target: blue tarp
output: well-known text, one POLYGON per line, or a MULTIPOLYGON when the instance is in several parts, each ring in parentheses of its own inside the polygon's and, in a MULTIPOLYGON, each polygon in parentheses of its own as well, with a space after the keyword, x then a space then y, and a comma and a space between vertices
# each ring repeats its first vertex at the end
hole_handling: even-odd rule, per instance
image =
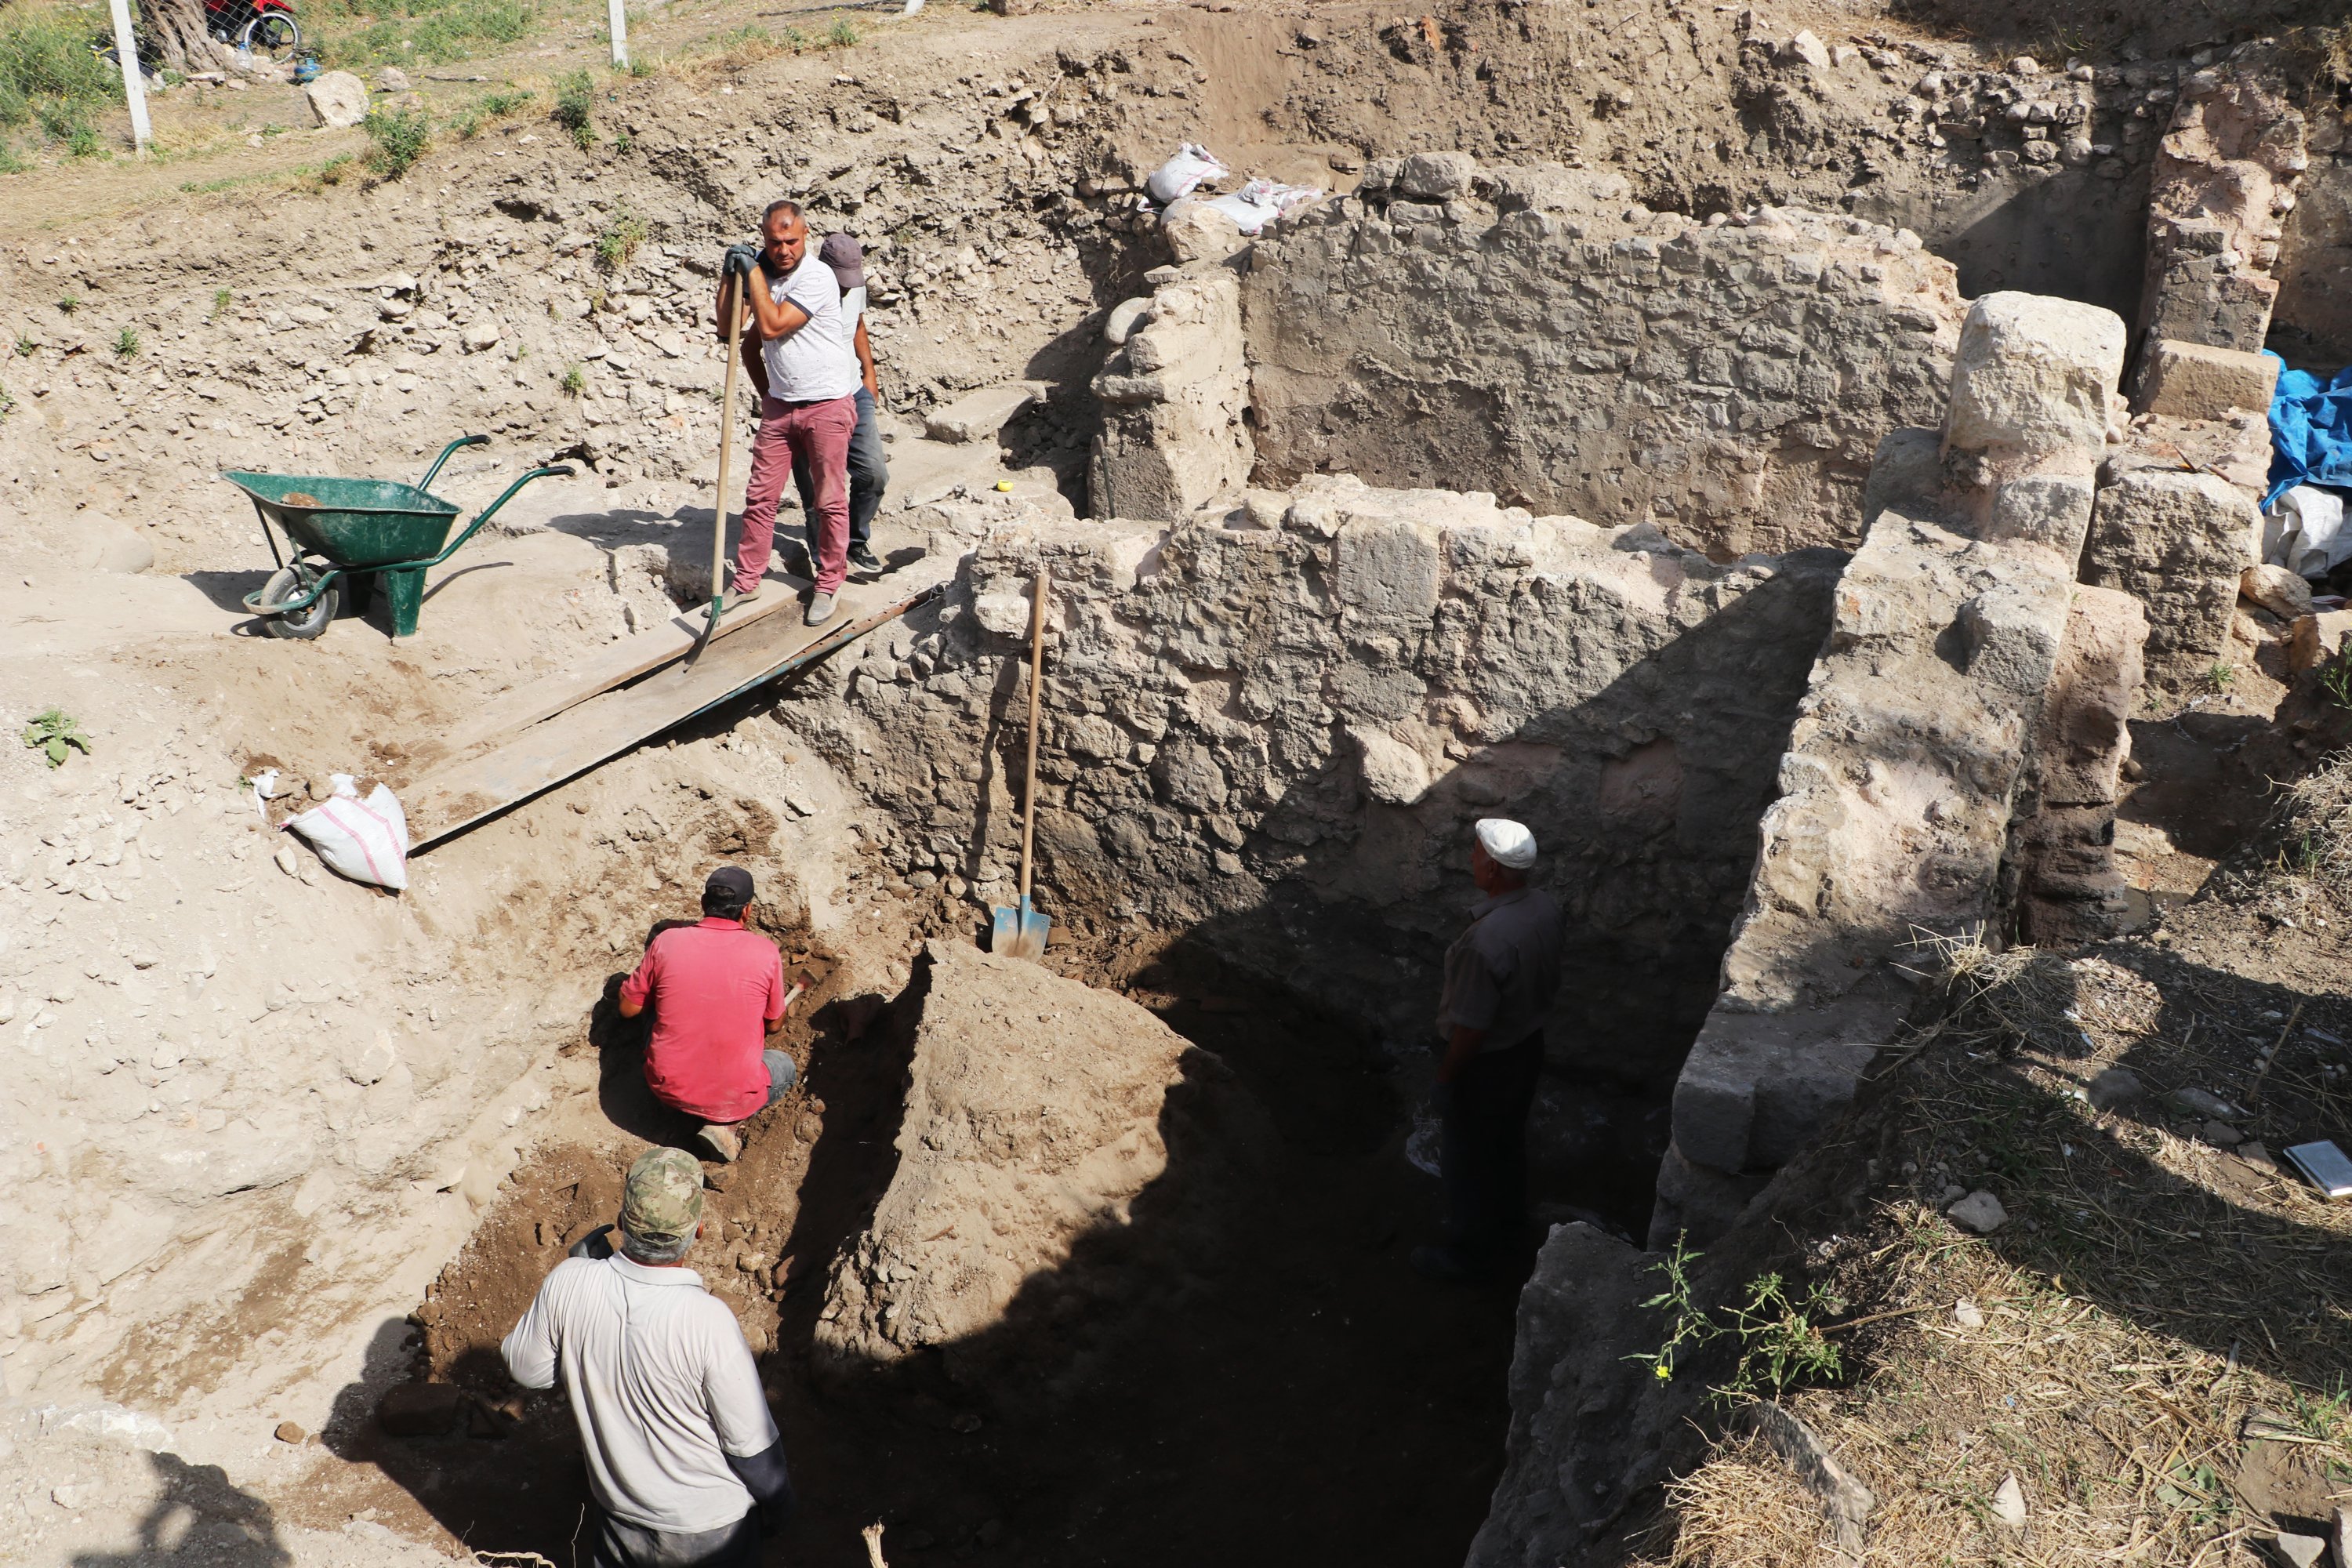
POLYGON ((2305 483, 2337 488, 2352 488, 2352 367, 2340 371, 2326 382, 2312 373, 2284 368, 2283 363, 2269 416, 2273 449, 2265 510, 2290 487, 2305 483))

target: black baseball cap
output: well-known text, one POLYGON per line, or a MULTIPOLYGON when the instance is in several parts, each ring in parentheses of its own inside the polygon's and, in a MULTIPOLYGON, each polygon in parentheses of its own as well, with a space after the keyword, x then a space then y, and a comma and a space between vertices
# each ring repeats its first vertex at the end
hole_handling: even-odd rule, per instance
POLYGON ((704 893, 706 899, 716 898, 726 902, 749 902, 753 897, 753 879, 748 871, 735 866, 723 866, 711 872, 706 879, 704 893))

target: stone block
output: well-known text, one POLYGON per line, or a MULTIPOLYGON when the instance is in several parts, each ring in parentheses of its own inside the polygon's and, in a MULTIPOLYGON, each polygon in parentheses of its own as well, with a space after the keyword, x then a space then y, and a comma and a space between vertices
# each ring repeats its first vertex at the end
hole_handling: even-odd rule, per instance
POLYGON ((2037 475, 2010 480, 1996 487, 1981 536, 1989 540, 2011 540, 2049 548, 2070 562, 2078 558, 2092 519, 2095 488, 2090 476, 2037 475))
POLYGON ((1248 244, 1234 217, 1201 199, 1190 198, 1173 204, 1161 215, 1160 230, 1179 265, 1225 260, 1248 244))
POLYGON ((2010 454, 2035 459, 2074 453, 2094 462, 2105 443, 2111 395, 2122 372, 2126 325, 2114 312, 2074 301, 2010 290, 1982 296, 1972 304, 1960 333, 1945 433, 1946 449, 2000 458, 2010 454))
POLYGON ((2153 304, 2148 312, 2147 334, 2166 341, 2206 342, 2250 353, 2259 352, 2267 335, 2280 284, 2273 279, 2235 268, 2226 257, 2175 253, 2155 275, 2153 304))
POLYGON ((1937 430, 1906 426, 1888 432, 1876 447, 1864 488, 1862 512, 1863 529, 1866 535, 1882 511, 1891 507, 1911 517, 1934 517, 1940 507, 1942 437, 1937 430))
POLYGON ((2148 612, 2147 669, 2149 679, 2172 689, 2198 683, 2225 648, 2244 570, 2257 562, 2263 521, 2252 498, 2217 475, 2148 468, 2123 473, 2098 492, 2083 574, 2086 583, 2134 594, 2148 612))
POLYGON ((2347 634, 2352 634, 2352 609, 2307 614, 2294 621, 2290 637, 2288 662, 2293 672, 2301 673, 2316 668, 2338 657, 2347 634))
POLYGON ((2145 348, 2134 405, 2139 410, 2189 419, 2218 419, 2233 410, 2267 411, 2273 397, 2280 362, 2262 353, 2173 340, 2154 340, 2145 348))
POLYGON ((2247 567, 2241 574, 2240 592, 2242 598, 2290 622, 2312 612, 2312 592, 2309 584, 2303 577, 2283 566, 2264 563, 2247 567))
POLYGON ((1406 157, 1399 167, 1394 188, 1406 197, 1441 201, 1468 194, 1477 171, 1476 161, 1467 153, 1454 152, 1414 153, 1406 157))
POLYGON ((369 110, 368 89, 362 79, 349 71, 327 71, 303 89, 306 102, 313 118, 314 127, 331 129, 355 126, 364 120, 369 110))
POLYGON ((1045 383, 1018 382, 981 388, 965 394, 925 417, 925 436, 930 439, 955 445, 994 440, 1005 424, 1022 410, 1043 398, 1045 383))
POLYGON ((1436 539, 1412 522, 1393 519, 1358 518, 1341 529, 1335 552, 1334 590, 1338 602, 1368 627, 1396 626, 1418 628, 1425 625, 1438 604, 1440 561, 1436 539))
POLYGON ((1428 764, 1420 752, 1386 731, 1366 726, 1351 726, 1348 732, 1358 747, 1361 778, 1367 795, 1383 804, 1401 806, 1414 805, 1426 795, 1432 783, 1428 764))

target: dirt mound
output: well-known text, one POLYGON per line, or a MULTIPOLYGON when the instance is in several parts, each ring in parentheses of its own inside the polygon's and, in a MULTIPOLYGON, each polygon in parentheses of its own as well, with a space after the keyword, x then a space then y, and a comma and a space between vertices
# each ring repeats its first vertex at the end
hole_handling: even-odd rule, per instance
POLYGON ((1130 1224, 1135 1199, 1167 1169, 1170 1155, 1159 1125, 1167 1093, 1184 1079, 1188 1042, 1150 1013, 1120 996, 959 943, 935 940, 925 946, 931 972, 914 1046, 897 1171, 857 1247, 836 1267, 815 1337, 819 1353, 844 1363, 891 1362, 928 1345, 953 1345, 996 1326, 1031 1276, 1063 1268, 1081 1235, 1130 1224))

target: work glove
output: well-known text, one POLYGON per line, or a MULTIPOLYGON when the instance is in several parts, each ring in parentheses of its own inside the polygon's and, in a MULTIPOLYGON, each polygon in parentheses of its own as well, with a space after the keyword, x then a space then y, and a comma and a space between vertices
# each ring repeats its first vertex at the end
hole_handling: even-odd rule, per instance
POLYGON ((726 251, 722 265, 722 276, 738 276, 749 279, 761 261, 761 248, 757 244, 746 242, 732 246, 726 251))

